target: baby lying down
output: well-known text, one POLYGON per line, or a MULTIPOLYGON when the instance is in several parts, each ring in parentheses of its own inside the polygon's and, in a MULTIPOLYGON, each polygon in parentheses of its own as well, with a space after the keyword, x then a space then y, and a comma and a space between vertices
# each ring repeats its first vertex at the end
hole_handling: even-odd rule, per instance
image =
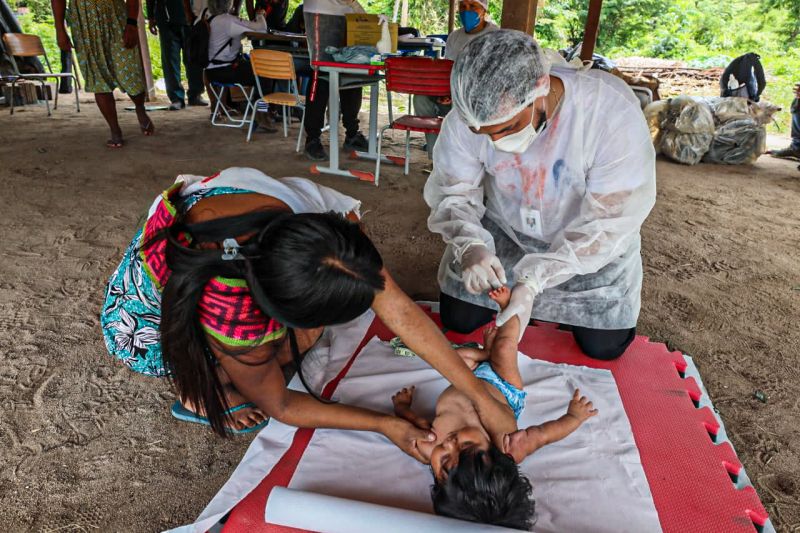
MULTIPOLYGON (((506 404, 509 427, 517 429, 503 436, 502 448, 493 444, 481 424, 475 408, 467 397, 451 386, 438 397, 433 424, 413 413, 411 409, 414 387, 405 388, 392 397, 395 414, 424 429, 431 428, 437 437, 434 442, 417 442, 421 454, 430 464, 435 481, 431 491, 435 514, 471 521, 529 530, 532 526, 534 511, 531 483, 520 472, 517 465, 542 446, 563 439, 578 428, 585 420, 597 414, 591 403, 576 390, 564 416, 520 431, 515 424, 525 406, 525 394, 517 360, 517 343, 520 325, 519 320, 515 317, 499 328, 489 328, 484 333, 484 348, 458 348, 459 354, 496 399, 506 404)), ((509 304, 510 290, 505 286, 488 294, 503 309, 509 304)))

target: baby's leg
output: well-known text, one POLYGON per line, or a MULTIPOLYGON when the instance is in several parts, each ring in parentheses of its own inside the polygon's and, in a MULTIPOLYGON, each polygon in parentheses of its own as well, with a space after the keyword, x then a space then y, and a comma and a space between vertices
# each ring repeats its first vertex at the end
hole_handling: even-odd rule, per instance
MULTIPOLYGON (((503 326, 499 328, 491 344, 490 355, 490 363, 495 372, 503 379, 513 386, 522 390, 523 386, 517 360, 519 331, 520 325, 519 319, 515 316, 506 322, 503 326)), ((510 291, 506 286, 489 292, 489 296, 503 308, 508 305, 510 298, 510 291)))

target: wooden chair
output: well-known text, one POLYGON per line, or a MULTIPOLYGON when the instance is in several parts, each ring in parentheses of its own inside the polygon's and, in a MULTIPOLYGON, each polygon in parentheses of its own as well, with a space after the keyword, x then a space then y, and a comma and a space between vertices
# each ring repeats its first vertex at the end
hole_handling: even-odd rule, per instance
MULTIPOLYGON (((266 105, 270 104, 282 106, 284 137, 288 137, 288 108, 299 107, 303 113, 297 142, 296 151, 300 152, 305 116, 305 97, 299 94, 293 59, 291 53, 262 49, 255 49, 250 52, 250 60, 255 77, 259 100, 256 106, 256 112, 266 112, 266 105), (273 92, 265 95, 261 86, 260 78, 265 78, 282 81, 288 84, 288 92, 273 92)), ((247 141, 250 141, 255 121, 255 112, 251 118, 247 141)))
MULTIPOLYGON (((80 83, 76 71, 69 73, 54 73, 45 50, 39 37, 35 35, 16 33, 5 33, 3 37, 3 41, 9 54, 14 72, 14 78, 11 82, 12 95, 10 113, 14 114, 14 89, 17 81, 24 80, 38 81, 42 86, 43 96, 49 117, 51 113, 47 93, 47 79, 53 79, 72 78, 75 83, 75 94, 76 110, 80 113, 79 94, 80 83), (44 56, 48 72, 31 74, 20 72, 14 57, 35 57, 44 56)), ((58 89, 57 84, 54 88, 54 109, 57 109, 58 101, 58 89)), ((73 62, 73 70, 77 64, 73 62)))
MULTIPOLYGON (((450 77, 453 61, 445 59, 434 59, 422 57, 389 57, 385 63, 386 93, 395 92, 409 95, 409 110, 412 95, 422 95, 434 97, 450 97, 450 77)), ((381 150, 384 133, 389 129, 405 130, 405 157, 388 157, 396 163, 403 162, 405 175, 409 174, 410 150, 410 132, 439 133, 443 119, 438 117, 428 117, 416 115, 404 115, 394 121, 390 116, 390 123, 381 129, 378 140, 378 154, 375 175, 375 185, 379 185, 380 169, 382 157, 381 150)))

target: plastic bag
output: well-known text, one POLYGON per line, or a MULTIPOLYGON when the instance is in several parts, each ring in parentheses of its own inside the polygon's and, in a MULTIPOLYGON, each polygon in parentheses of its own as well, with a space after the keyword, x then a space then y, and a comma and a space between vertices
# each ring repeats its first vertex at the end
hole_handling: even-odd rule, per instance
POLYGON ((710 147, 703 159, 704 162, 726 164, 751 164, 766 150, 766 129, 753 118, 746 118, 730 120, 717 129, 710 147))
POLYGON ((660 153, 678 162, 690 165, 694 165, 700 162, 703 156, 708 150, 713 139, 715 130, 714 119, 709 105, 705 102, 684 96, 680 96, 669 100, 669 104, 661 124, 660 153))
POLYGON ((369 64, 373 55, 378 55, 377 47, 371 46, 358 45, 354 46, 338 48, 331 46, 326 47, 325 51, 332 56, 336 62, 359 64, 369 64))
POLYGON ((662 127, 662 122, 665 118, 669 105, 669 100, 660 100, 647 105, 644 110, 645 118, 650 131, 653 144, 657 155, 661 153, 662 127))

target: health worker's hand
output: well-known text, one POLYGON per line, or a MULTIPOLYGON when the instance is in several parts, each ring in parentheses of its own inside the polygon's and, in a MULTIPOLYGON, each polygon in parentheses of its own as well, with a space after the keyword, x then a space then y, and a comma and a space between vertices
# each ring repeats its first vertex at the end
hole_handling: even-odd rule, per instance
POLYGON ((503 286, 507 281, 504 269, 498 258, 483 245, 472 245, 464 252, 461 258, 462 280, 468 292, 478 294, 503 286))
POLYGON ((148 28, 152 35, 157 36, 158 32, 156 20, 151 18, 152 19, 148 19, 148 28))
POLYGON ((420 462, 424 464, 429 464, 428 460, 424 458, 418 447, 418 442, 422 441, 433 442, 435 439, 435 434, 429 430, 419 429, 406 420, 394 417, 388 417, 383 426, 381 433, 395 444, 399 448, 404 452, 420 462))
POLYGON ((516 315, 520 322, 519 331, 519 341, 524 333, 527 326, 531 318, 534 295, 533 291, 526 285, 521 283, 514 286, 509 304, 506 308, 497 315, 496 321, 497 327, 501 327, 516 315))

